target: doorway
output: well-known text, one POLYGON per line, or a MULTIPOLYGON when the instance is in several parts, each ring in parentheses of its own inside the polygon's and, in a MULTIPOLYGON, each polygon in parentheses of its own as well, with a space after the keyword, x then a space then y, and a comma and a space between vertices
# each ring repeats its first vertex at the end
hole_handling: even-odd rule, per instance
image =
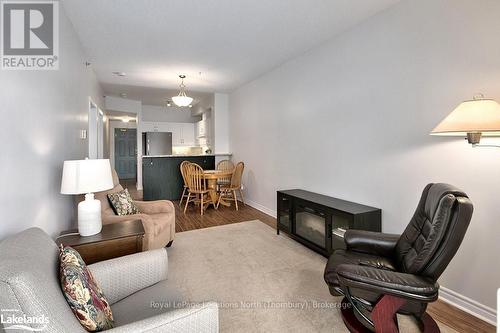
POLYGON ((116 171, 120 180, 136 180, 137 176, 137 130, 129 128, 114 128, 114 163, 116 171))
POLYGON ((89 100, 88 127, 88 158, 93 159, 102 159, 104 156, 104 138, 103 140, 104 130, 103 125, 104 119, 104 115, 103 113, 92 100, 89 100))

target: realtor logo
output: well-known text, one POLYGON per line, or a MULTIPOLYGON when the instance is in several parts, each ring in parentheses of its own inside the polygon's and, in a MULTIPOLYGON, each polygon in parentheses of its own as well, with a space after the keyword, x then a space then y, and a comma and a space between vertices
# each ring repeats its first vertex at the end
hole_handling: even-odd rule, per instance
POLYGON ((13 1, 1 0, 0 5, 1 51, 1 69, 8 70, 57 70, 59 66, 59 14, 59 3, 56 1, 13 1))
POLYGON ((34 316, 28 316, 22 313, 16 309, 0 309, 0 327, 7 331, 7 330, 29 332, 39 332, 46 331, 47 326, 50 322, 48 318, 44 315, 34 316))

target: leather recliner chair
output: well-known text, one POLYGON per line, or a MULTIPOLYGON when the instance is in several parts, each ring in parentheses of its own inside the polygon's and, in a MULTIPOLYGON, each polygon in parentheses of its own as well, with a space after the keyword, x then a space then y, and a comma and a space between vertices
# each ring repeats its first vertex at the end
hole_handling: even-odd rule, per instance
POLYGON ((459 248, 470 222, 473 210, 473 205, 465 193, 451 185, 439 183, 426 185, 414 216, 401 236, 358 230, 347 230, 344 238, 346 249, 336 251, 331 255, 325 268, 324 277, 332 295, 337 296, 344 295, 341 309, 344 322, 351 332, 361 332, 371 330, 378 332, 398 332, 396 313, 412 315, 417 319, 421 330, 425 332, 439 332, 437 324, 426 312, 427 304, 437 300, 439 287, 437 281, 459 248))

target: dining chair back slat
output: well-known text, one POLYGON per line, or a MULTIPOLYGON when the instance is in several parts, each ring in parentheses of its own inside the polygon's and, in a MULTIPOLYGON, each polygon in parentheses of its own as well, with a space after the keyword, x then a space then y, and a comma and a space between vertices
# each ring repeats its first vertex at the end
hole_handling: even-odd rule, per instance
MULTIPOLYGON (((234 169, 234 164, 229 160, 221 160, 217 165, 216 169, 219 171, 233 171, 234 169)), ((218 184, 223 184, 225 185, 230 184, 231 180, 231 175, 226 176, 228 177, 220 177, 218 180, 218 184)))
POLYGON ((181 206, 184 199, 184 198, 188 198, 188 188, 186 176, 187 171, 186 169, 187 165, 191 162, 187 161, 183 161, 180 165, 180 169, 181 175, 183 179, 183 189, 179 204, 181 206))
POLYGON ((238 206, 237 191, 240 195, 241 201, 245 205, 243 196, 242 187, 242 176, 244 169, 244 162, 238 162, 232 174, 231 179, 229 184, 225 186, 221 186, 220 195, 218 200, 217 207, 218 207, 223 197, 227 198, 234 201, 235 207, 238 211, 238 206))
POLYGON ((191 163, 186 167, 187 173, 186 178, 187 180, 189 191, 193 193, 197 193, 206 191, 206 186, 204 178, 204 171, 202 167, 195 163, 191 163))
POLYGON ((186 171, 187 171, 186 168, 189 163, 190 165, 190 162, 188 161, 183 161, 180 165, 180 170, 183 180, 185 186, 187 186, 186 171))
POLYGON ((230 183, 231 184, 230 187, 234 189, 240 189, 241 187, 241 182, 242 176, 244 169, 244 162, 239 162, 236 166, 232 175, 230 183))

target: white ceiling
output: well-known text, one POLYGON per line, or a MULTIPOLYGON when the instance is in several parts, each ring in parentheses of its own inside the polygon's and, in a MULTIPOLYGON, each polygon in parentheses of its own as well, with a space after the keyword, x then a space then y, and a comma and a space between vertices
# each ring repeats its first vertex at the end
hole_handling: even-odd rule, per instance
MULTIPOLYGON (((171 101, 171 97, 178 95, 179 91, 178 89, 173 89, 153 87, 136 86, 105 83, 101 83, 105 95, 117 96, 129 99, 142 101, 142 105, 148 105, 165 106, 167 99, 171 101), (126 94, 126 96, 120 96, 120 94, 126 94)), ((211 97, 211 93, 203 92, 189 91, 189 96, 193 98, 192 104, 195 105, 202 101, 206 101, 211 97)))
POLYGON ((176 88, 179 84, 177 74, 187 74, 186 84, 189 90, 212 92, 219 91, 230 91, 310 49, 398 2, 399 0, 157 0, 62 0, 63 6, 73 24, 101 82, 122 85, 167 88, 176 88), (115 77, 112 71, 122 71, 127 73, 127 77, 115 77))

